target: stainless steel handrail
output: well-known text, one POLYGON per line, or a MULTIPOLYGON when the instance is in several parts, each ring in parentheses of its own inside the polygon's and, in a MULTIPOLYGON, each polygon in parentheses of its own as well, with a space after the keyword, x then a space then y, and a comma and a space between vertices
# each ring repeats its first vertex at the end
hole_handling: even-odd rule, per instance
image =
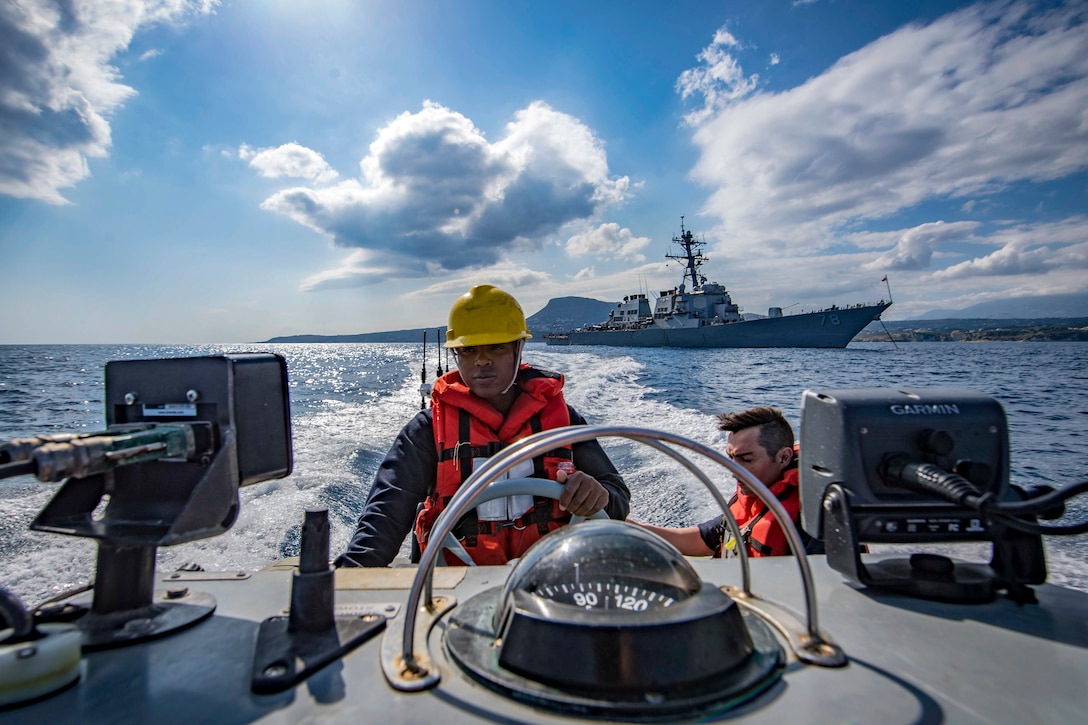
MULTIPOLYGON (((537 433, 509 446, 488 460, 471 474, 445 508, 432 528, 431 541, 441 542, 461 517, 476 505, 487 485, 523 461, 540 455, 554 448, 605 437, 625 437, 656 448, 678 461, 701 481, 722 508, 734 536, 740 541, 740 531, 726 500, 706 475, 684 456, 668 447, 666 443, 689 449, 722 465, 751 490, 779 521, 793 552, 804 552, 805 548, 799 533, 782 504, 765 485, 743 468, 712 448, 675 434, 642 428, 621 426, 570 426, 537 433)), ((432 546, 424 550, 406 604, 400 661, 398 665, 413 683, 412 689, 418 689, 422 678, 432 685, 438 681, 437 671, 429 672, 415 651, 417 615, 422 611, 432 615, 436 609, 433 600, 433 571, 442 546, 432 546)), ((804 592, 807 632, 811 641, 818 644, 825 641, 819 630, 816 593, 813 577, 806 556, 796 555, 804 592)), ((742 545, 740 555, 744 593, 751 596, 749 565, 742 545)))

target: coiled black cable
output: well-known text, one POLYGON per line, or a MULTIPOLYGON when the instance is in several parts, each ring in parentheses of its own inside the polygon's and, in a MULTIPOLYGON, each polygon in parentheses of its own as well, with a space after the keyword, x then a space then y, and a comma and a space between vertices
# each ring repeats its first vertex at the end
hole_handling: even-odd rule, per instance
MULTIPOLYGON (((1001 502, 992 502, 984 497, 978 508, 983 517, 994 521, 1009 528, 1015 529, 1029 534, 1059 536, 1078 535, 1088 532, 1088 520, 1068 525, 1042 525, 1000 512, 1001 502)), ((1088 484, 1087 480, 1081 484, 1088 484)))
POLYGON ((991 509, 1004 514, 1014 515, 1037 514, 1051 508, 1063 506, 1066 501, 1075 496, 1088 492, 1088 481, 1083 481, 1075 484, 1050 491, 1042 495, 1020 502, 994 502, 990 505, 991 509))
POLYGON ((1065 502, 1088 491, 1088 480, 1022 501, 1004 502, 994 501, 991 493, 980 494, 976 487, 961 476, 932 464, 915 461, 904 455, 893 455, 884 460, 882 474, 887 482, 918 492, 937 496, 958 505, 978 511, 986 519, 1007 527, 1031 534, 1056 536, 1077 535, 1088 532, 1088 521, 1065 525, 1042 525, 1019 518, 1064 507, 1065 502))
POLYGON ((885 462, 883 469, 885 478, 917 492, 935 495, 958 505, 975 509, 980 495, 979 491, 968 481, 961 476, 932 464, 915 461, 901 455, 890 456, 885 462))

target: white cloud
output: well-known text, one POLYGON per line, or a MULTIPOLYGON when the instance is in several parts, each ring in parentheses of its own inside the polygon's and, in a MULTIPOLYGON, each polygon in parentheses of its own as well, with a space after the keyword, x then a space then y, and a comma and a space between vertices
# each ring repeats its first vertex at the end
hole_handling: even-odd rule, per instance
POLYGON ((645 261, 645 256, 640 252, 651 242, 648 237, 636 237, 628 228, 621 228, 617 223, 605 223, 596 228, 574 235, 567 240, 565 247, 566 253, 572 257, 576 257, 589 255, 606 258, 627 260, 639 262, 645 261))
POLYGON ((933 273, 935 279, 963 279, 975 277, 1002 276, 1013 276, 1048 272, 1052 270, 1066 272, 1088 269, 1088 217, 1078 216, 1055 224, 1035 225, 1028 230, 1018 227, 1003 229, 987 241, 998 247, 993 253, 959 263, 933 273))
MULTIPOLYGON (((453 270, 486 268, 501 262, 510 251, 535 251, 568 224, 589 219, 630 194, 627 177, 611 178, 603 145, 585 124, 538 101, 518 112, 494 144, 463 115, 428 100, 419 112, 403 113, 379 131, 360 167, 363 176, 326 187, 295 187, 276 192, 262 203, 262 208, 288 216, 303 225, 329 236, 337 246, 366 250, 365 258, 353 254, 342 268, 311 277, 303 285, 308 289, 368 284, 393 274, 410 277, 432 276, 453 270)), ((324 161, 317 153, 297 146, 289 156, 324 161)), ((256 168, 283 168, 270 157, 268 164, 256 168)))
MULTIPOLYGON (((400 299, 386 299, 385 303, 406 309, 429 303, 425 299, 438 299, 443 307, 476 284, 491 284, 513 292, 527 314, 544 305, 553 293, 554 287, 548 274, 506 261, 494 265, 465 271, 461 274, 447 275, 440 281, 421 287, 396 284, 392 294, 401 294, 400 299)), ((392 280, 403 281, 405 275, 399 270, 382 269, 371 265, 368 259, 370 253, 366 250, 355 250, 339 269, 324 272, 307 279, 302 288, 306 291, 375 285, 392 280)))
POLYGON ((459 296, 476 284, 491 284, 514 293, 527 315, 531 313, 525 300, 540 296, 542 290, 546 292, 551 281, 546 273, 509 262, 503 262, 490 267, 476 270, 468 274, 459 275, 413 291, 412 295, 434 296, 443 299, 459 296))
POLYGON ((209 14, 218 4, 218 0, 115 0, 111 2, 28 0, 0 3, 0 93, 0 120, 5 130, 0 136, 0 193, 21 198, 37 199, 54 204, 67 203, 59 190, 70 187, 90 175, 87 159, 106 156, 111 145, 109 116, 137 91, 121 82, 119 70, 110 63, 114 56, 126 49, 137 31, 155 23, 176 22, 197 14, 209 14))
MULTIPOLYGON (((680 77, 702 93, 705 104, 689 116, 701 155, 692 175, 712 190, 704 211, 723 219, 722 249, 772 248, 789 258, 840 248, 860 224, 917 209, 922 202, 960 199, 963 213, 979 212, 990 196, 1013 185, 1057 180, 1088 168, 1088 9, 1083 2, 1048 8, 1022 2, 982 3, 947 15, 927 25, 907 25, 848 56, 799 87, 778 93, 755 90, 755 76, 747 76, 728 52, 735 43, 719 34, 703 54, 704 66, 680 77)), ((923 272, 931 268, 937 247, 947 243, 941 235, 965 232, 954 225, 939 230, 936 224, 908 230, 901 239, 888 238, 881 257, 861 254, 854 263, 872 268, 880 264, 923 272)), ((1007 252, 1029 269, 1031 259, 1055 253, 1056 247, 1028 254, 1007 252)), ((959 269, 1012 269, 994 259, 959 269)), ((1032 229, 1024 224, 1021 237, 1031 239, 1032 229)))
POLYGON ((735 37, 722 27, 717 31, 711 44, 697 56, 703 65, 684 71, 678 79, 676 86, 683 99, 699 95, 703 100, 703 107, 684 116, 685 121, 694 126, 698 126, 751 93, 758 85, 758 74, 746 76, 738 61, 728 52, 739 45, 735 37))
POLYGON ((849 238, 861 246, 869 246, 861 237, 868 236, 879 238, 881 246, 888 237, 895 238, 895 246, 865 265, 866 269, 883 272, 899 270, 928 270, 934 253, 940 246, 972 240, 972 235, 979 225, 975 222, 964 222, 948 223, 940 222, 927 223, 914 228, 888 234, 872 235, 855 235, 849 238))
POLYGON ((953 279, 959 277, 973 277, 981 275, 991 276, 998 275, 1011 275, 1044 272, 1054 261, 1050 250, 1045 247, 1037 247, 1030 249, 1023 249, 1021 243, 1005 247, 986 257, 967 261, 936 272, 933 276, 939 279, 953 279))
POLYGON ((357 287, 362 285, 379 283, 395 277, 396 273, 395 269, 380 266, 371 262, 371 255, 365 250, 357 250, 344 259, 338 268, 320 272, 305 279, 299 287, 304 291, 312 291, 322 289, 336 289, 357 287))
POLYGON ((318 182, 330 182, 338 177, 338 173, 330 167, 322 155, 296 143, 292 142, 278 147, 255 150, 243 144, 239 149, 238 156, 266 178, 277 178, 288 177, 306 179, 318 182))

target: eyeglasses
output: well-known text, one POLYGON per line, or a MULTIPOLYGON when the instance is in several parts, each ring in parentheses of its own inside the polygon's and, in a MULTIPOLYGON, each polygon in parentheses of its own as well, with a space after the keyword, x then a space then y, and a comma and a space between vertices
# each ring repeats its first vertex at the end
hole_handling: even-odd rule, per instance
POLYGON ((510 344, 495 344, 486 346, 467 346, 454 349, 457 356, 463 359, 475 359, 482 354, 491 359, 507 355, 514 347, 510 344))

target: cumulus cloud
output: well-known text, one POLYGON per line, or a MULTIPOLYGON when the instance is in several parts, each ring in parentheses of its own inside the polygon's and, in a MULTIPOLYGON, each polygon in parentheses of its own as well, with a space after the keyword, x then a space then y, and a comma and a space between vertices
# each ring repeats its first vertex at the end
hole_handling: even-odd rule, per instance
POLYGON ((622 228, 616 223, 605 223, 596 228, 570 237, 565 245, 566 252, 570 257, 593 256, 626 260, 638 262, 645 261, 645 257, 641 252, 651 241, 646 237, 636 237, 628 228, 622 228))
POLYGON ((684 71, 679 78, 676 85, 678 91, 684 99, 695 96, 703 99, 702 107, 686 115, 685 121, 694 126, 700 125, 752 92, 758 84, 758 73, 747 77, 740 65, 730 51, 740 45, 735 37, 722 27, 717 31, 711 44, 698 55, 701 65, 684 71))
POLYGON ((349 288, 379 283, 395 276, 397 272, 396 268, 384 266, 365 250, 357 250, 344 259, 338 268, 321 272, 306 278, 301 285, 301 290, 308 291, 323 289, 334 289, 349 288))
POLYGON ((67 203, 60 191, 89 176, 88 158, 105 157, 111 145, 110 115, 137 91, 121 82, 120 72, 110 61, 127 48, 137 30, 157 23, 174 22, 213 11, 219 0, 117 0, 107 3, 91 0, 28 0, 0 3, 0 123, 5 131, 0 136, 0 193, 58 204, 67 203))
POLYGON ((267 178, 278 178, 287 177, 307 179, 318 182, 330 182, 338 177, 338 173, 330 167, 322 155, 312 150, 293 142, 278 147, 255 150, 246 145, 241 146, 238 153, 239 158, 248 162, 250 166, 267 178))
POLYGON ((528 315, 530 311, 527 300, 537 297, 533 290, 546 289, 551 279, 546 273, 508 262, 502 262, 482 272, 454 276, 413 291, 413 295, 431 296, 443 299, 459 296, 476 284, 491 284, 506 290, 516 290, 519 302, 528 315))
POLYGON ((888 234, 870 235, 856 235, 850 239, 860 246, 873 246, 863 241, 862 236, 870 236, 879 238, 882 247, 885 238, 890 237, 895 239, 894 247, 880 255, 872 262, 865 265, 867 269, 884 271, 899 270, 926 270, 930 268, 934 252, 942 246, 972 240, 972 234, 980 225, 976 222, 967 222, 945 223, 939 221, 920 225, 914 228, 888 234))
MULTIPOLYGON (((1088 9, 1083 2, 1049 7, 1022 2, 981 3, 941 17, 930 24, 910 24, 837 61, 831 68, 800 86, 779 93, 760 90, 757 76, 747 76, 731 54, 737 42, 721 30, 702 56, 702 67, 681 77, 681 94, 704 102, 688 116, 701 154, 692 176, 712 190, 704 210, 724 220, 723 247, 736 251, 757 244, 794 256, 841 249, 851 230, 866 222, 916 211, 923 202, 959 200, 962 213, 980 212, 979 202, 1014 185, 1058 180, 1088 168, 1088 9)), ((860 258, 871 266, 925 272, 953 236, 971 237, 970 227, 949 223, 919 225, 860 258)), ((1000 268, 1040 268, 1039 257, 1057 252, 1025 244, 1019 253, 1014 246, 1002 255, 959 266, 956 274, 981 273, 1000 268)))
MULTIPOLYGON (((299 186, 278 191, 263 202, 261 208, 281 214, 330 237, 336 246, 357 249, 340 268, 311 277, 303 285, 308 289, 363 285, 391 277, 426 277, 469 268, 486 268, 501 262, 510 252, 538 250, 567 224, 587 220, 630 195, 627 177, 611 178, 603 145, 584 123, 539 101, 518 112, 497 141, 491 142, 466 116, 428 100, 417 113, 404 112, 379 131, 360 167, 361 176, 327 186, 299 186)), ((319 153, 291 144, 290 158, 310 160, 310 169, 328 169, 319 153)), ((281 147, 258 169, 283 168, 277 161, 281 147)))
POLYGON ((958 263, 934 272, 932 276, 937 279, 962 279, 983 276, 1012 276, 1043 273, 1056 270, 1065 272, 1088 269, 1088 217, 1077 216, 1058 223, 1035 225, 1028 230, 1018 226, 1002 229, 987 241, 998 248, 992 253, 958 263))
POLYGON ((992 276, 1043 272, 1053 264, 1053 256, 1047 247, 1039 247, 1024 249, 1022 241, 1003 248, 985 257, 967 261, 933 273, 935 278, 943 278, 972 277, 981 275, 992 276))

